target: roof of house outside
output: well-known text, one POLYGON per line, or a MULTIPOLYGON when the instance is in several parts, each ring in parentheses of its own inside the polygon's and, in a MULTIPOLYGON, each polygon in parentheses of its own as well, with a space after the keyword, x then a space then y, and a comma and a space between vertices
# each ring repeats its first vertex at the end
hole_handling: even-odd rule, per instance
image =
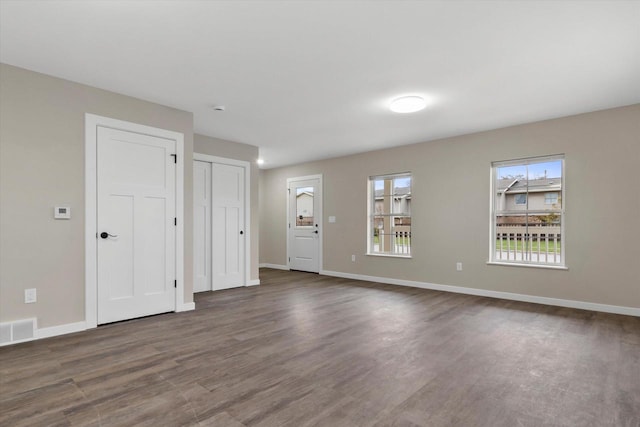
MULTIPOLYGON (((395 188, 394 189, 394 196, 407 196, 407 198, 411 198, 411 187, 397 187, 395 188)), ((378 199, 378 198, 382 198, 384 194, 384 189, 377 189, 379 190, 375 190, 375 198, 378 199)))
MULTIPOLYGON (((508 189, 507 193, 520 193, 529 192, 536 192, 557 191, 561 190, 562 180, 561 178, 541 178, 539 179, 529 180, 525 179, 521 179, 508 189)), ((500 194, 513 182, 515 178, 509 178, 507 179, 498 179, 497 184, 497 189, 500 194)))

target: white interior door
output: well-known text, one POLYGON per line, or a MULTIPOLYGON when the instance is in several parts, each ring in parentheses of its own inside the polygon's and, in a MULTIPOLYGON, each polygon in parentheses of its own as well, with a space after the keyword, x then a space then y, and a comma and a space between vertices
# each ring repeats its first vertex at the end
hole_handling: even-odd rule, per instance
POLYGON ((289 240, 288 245, 289 251, 289 269, 318 273, 320 266, 320 252, 322 209, 322 200, 320 178, 298 180, 294 179, 288 180, 289 203, 289 240))
POLYGON ((97 285, 98 296, 97 321, 101 324, 175 310, 176 251, 175 208, 176 187, 175 141, 157 137, 98 126, 97 145, 97 285))
POLYGON ((245 282, 245 173, 244 167, 227 164, 212 163, 212 256, 212 290, 216 290, 244 286, 245 282))
POLYGON ((211 274, 212 259, 211 240, 212 236, 211 231, 211 188, 212 178, 211 176, 212 166, 210 162, 194 160, 194 256, 194 292, 210 291, 212 289, 211 274))

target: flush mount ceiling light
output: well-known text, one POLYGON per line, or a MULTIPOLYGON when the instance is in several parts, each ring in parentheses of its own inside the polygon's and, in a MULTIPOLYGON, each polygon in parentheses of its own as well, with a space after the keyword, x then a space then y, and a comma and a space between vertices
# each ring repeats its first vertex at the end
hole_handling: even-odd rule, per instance
POLYGON ((425 108, 427 104, 426 100, 422 96, 412 95, 410 96, 404 96, 396 98, 391 101, 390 107, 391 111, 398 113, 411 113, 419 111, 425 108))
POLYGON ((258 158, 256 161, 257 164, 260 165, 264 164, 264 160, 262 158, 258 158))
POLYGON ((215 105, 211 107, 214 111, 224 112, 226 109, 227 108, 223 105, 215 105))

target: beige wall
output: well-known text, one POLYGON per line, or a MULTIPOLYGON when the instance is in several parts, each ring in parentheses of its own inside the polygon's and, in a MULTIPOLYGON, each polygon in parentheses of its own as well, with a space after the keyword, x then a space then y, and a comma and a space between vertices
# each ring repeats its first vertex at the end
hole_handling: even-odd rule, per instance
POLYGON ((412 145, 288 167, 261 171, 260 263, 286 265, 286 178, 321 173, 324 177, 324 270, 393 278, 622 306, 640 307, 640 274, 637 265, 640 258, 640 194, 638 172, 640 165, 640 105, 625 107, 412 145), (566 154, 566 262, 568 271, 507 266, 487 265, 489 250, 490 164, 495 161, 562 153, 566 154), (366 247, 367 180, 370 176, 412 171, 413 259, 399 259, 365 256, 366 247), (463 272, 455 272, 456 261, 463 261, 463 272), (326 218, 331 215, 338 217, 336 223, 330 225, 326 218), (351 262, 351 254, 356 254, 356 263, 351 262))
MULTIPOLYGON (((185 159, 191 159, 193 147, 193 117, 190 113, 7 65, 0 64, 0 316, 2 322, 37 316, 39 328, 84 321, 84 114, 90 113, 184 133, 185 159), (70 204, 73 218, 68 221, 53 220, 53 207, 57 204, 70 204), (38 302, 34 304, 23 304, 25 288, 37 288, 38 302)), ((185 302, 192 302, 192 164, 190 160, 185 162, 184 192, 185 256, 185 302)))
POLYGON ((194 152, 232 159, 250 162, 251 168, 250 174, 251 178, 250 188, 251 194, 250 204, 251 203, 250 243, 251 247, 251 280, 258 280, 259 220, 258 201, 259 197, 258 193, 259 171, 256 161, 259 156, 259 151, 258 147, 195 134, 194 137, 194 152))

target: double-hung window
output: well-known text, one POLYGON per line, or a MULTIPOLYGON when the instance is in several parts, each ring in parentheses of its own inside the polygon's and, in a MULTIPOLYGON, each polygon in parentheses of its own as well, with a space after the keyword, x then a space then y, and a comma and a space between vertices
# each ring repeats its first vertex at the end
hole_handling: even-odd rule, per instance
POLYGON ((496 162, 492 163, 492 205, 491 225, 492 233, 490 255, 490 262, 561 267, 565 267, 564 210, 564 155, 551 156, 496 162))
POLYGON ((527 201, 527 194, 525 193, 521 193, 519 194, 515 194, 514 196, 515 204, 520 205, 526 205, 527 201))
POLYGON ((407 257, 411 257, 411 203, 412 197, 411 186, 412 182, 411 173, 399 173, 389 175, 373 176, 369 178, 369 188, 368 243, 368 254, 407 257))

